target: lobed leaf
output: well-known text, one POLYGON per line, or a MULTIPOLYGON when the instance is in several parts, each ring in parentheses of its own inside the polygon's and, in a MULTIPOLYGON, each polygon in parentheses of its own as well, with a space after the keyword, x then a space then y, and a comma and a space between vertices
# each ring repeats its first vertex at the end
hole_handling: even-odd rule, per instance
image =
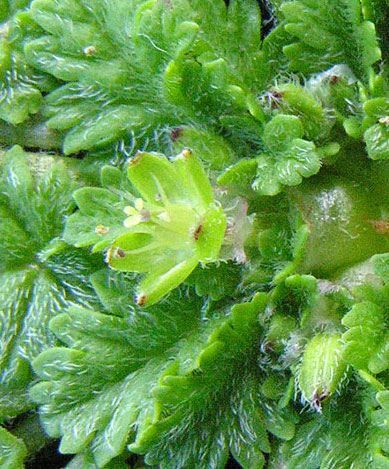
POLYGON ((263 460, 262 451, 270 451, 265 428, 282 438, 291 439, 294 429, 293 418, 287 411, 279 415, 272 407, 247 393, 261 377, 252 367, 260 326, 256 317, 264 308, 266 296, 259 293, 250 303, 234 305, 231 314, 219 312, 206 323, 199 318, 199 301, 191 298, 170 298, 166 305, 170 314, 163 314, 164 302, 152 310, 121 318, 107 315, 80 308, 72 308, 52 321, 50 327, 69 348, 53 348, 44 352, 34 360, 34 369, 42 381, 31 389, 32 398, 41 405, 41 418, 46 431, 53 437, 62 437, 60 450, 68 454, 88 450, 98 466, 105 466, 113 458, 121 454, 129 440, 131 451, 145 453, 149 464, 156 460, 164 467, 172 463, 169 446, 175 444, 176 467, 194 464, 198 467, 207 467, 211 460, 215 466, 220 468, 228 455, 228 444, 246 467, 253 463, 261 467, 263 460), (246 410, 238 413, 233 409, 237 406, 246 410), (174 300, 180 308, 173 308, 174 300), (215 432, 221 436, 216 441, 215 432))
POLYGON ((359 2, 355 0, 329 1, 324 2, 305 0, 282 3, 281 11, 286 20, 285 29, 291 37, 290 44, 284 47, 284 53, 290 61, 289 65, 292 70, 298 71, 308 74, 322 71, 330 68, 334 65, 344 63, 348 65, 359 79, 366 80, 369 68, 381 58, 381 54, 375 32, 374 24, 364 19, 361 13, 359 2))
POLYGON ((4 428, 0 426, 0 463, 2 468, 7 469, 22 469, 24 466, 23 462, 27 455, 27 450, 23 442, 19 439, 14 436, 4 428))
POLYGON ((217 123, 221 115, 228 115, 235 111, 241 114, 249 112, 251 121, 263 120, 263 113, 255 97, 270 77, 265 55, 261 50, 261 13, 256 1, 234 0, 228 7, 221 1, 216 6, 184 0, 169 2, 146 2, 142 0, 86 3, 80 0, 62 2, 43 0, 36 0, 31 3, 27 18, 34 24, 34 34, 26 34, 25 56, 32 67, 65 83, 45 96, 42 111, 47 118, 49 128, 66 131, 63 147, 66 154, 105 145, 121 139, 127 143, 136 138, 141 140, 152 136, 153 131, 164 126, 172 128, 184 125, 205 124, 213 128, 214 138, 220 140, 220 127, 217 123), (219 22, 218 29, 214 28, 215 16, 219 22), (227 36, 232 38, 228 45, 223 39, 227 36))
POLYGON ((389 129, 388 131, 389 121, 388 117, 389 113, 389 103, 388 99, 384 97, 376 98, 367 101, 364 105, 364 109, 368 117, 365 120, 365 126, 371 125, 365 130, 363 135, 366 145, 366 149, 369 157, 373 160, 384 160, 389 158, 389 129))
POLYGON ((368 369, 374 373, 378 373, 388 368, 388 332, 386 331, 385 318, 383 309, 379 306, 369 302, 363 302, 354 305, 350 312, 342 319, 342 324, 349 328, 342 336, 345 343, 344 350, 344 357, 346 361, 358 369, 368 369))
POLYGON ((31 114, 35 114, 39 111, 42 104, 42 92, 46 92, 53 88, 55 81, 44 73, 39 72, 28 65, 23 54, 23 46, 22 29, 29 29, 31 34, 36 33, 37 28, 33 27, 21 10, 29 5, 29 0, 13 1, 6 0, 1 4, 0 23, 0 118, 13 125, 21 124, 29 118, 31 114))
POLYGON ((75 250, 58 239, 63 228, 64 219, 73 209, 71 194, 74 187, 67 172, 61 163, 57 163, 41 174, 33 174, 30 170, 23 152, 18 146, 6 153, 2 168, 0 210, 5 215, 0 222, 1 242, 4 255, 0 264, 1 287, 0 292, 0 312, 3 326, 0 333, 0 420, 16 416, 33 405, 27 397, 27 387, 33 378, 29 362, 40 352, 56 343, 56 339, 48 329, 48 324, 51 318, 71 303, 88 305, 97 303, 92 289, 88 283, 88 276, 100 265, 100 259, 89 256, 84 252, 75 250))

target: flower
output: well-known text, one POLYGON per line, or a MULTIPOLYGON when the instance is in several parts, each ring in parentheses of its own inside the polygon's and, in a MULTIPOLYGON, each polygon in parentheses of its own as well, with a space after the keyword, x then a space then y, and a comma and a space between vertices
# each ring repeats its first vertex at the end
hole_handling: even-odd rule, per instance
POLYGON ((225 214, 221 206, 215 201, 210 183, 198 159, 189 149, 185 149, 178 156, 171 160, 162 155, 153 153, 140 153, 129 163, 128 178, 139 195, 132 204, 124 208, 125 218, 122 225, 129 230, 114 241, 107 254, 107 261, 113 268, 125 271, 137 272, 146 274, 137 290, 137 304, 142 305, 155 303, 167 293, 183 282, 199 263, 205 264, 216 261, 224 238, 227 224, 225 214))

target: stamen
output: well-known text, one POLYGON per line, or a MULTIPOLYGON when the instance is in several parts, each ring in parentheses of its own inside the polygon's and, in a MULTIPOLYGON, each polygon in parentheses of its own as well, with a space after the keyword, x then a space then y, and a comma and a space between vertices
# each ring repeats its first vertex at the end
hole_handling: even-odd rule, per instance
POLYGON ((124 220, 123 225, 127 228, 129 228, 138 224, 143 220, 141 220, 141 216, 138 212, 137 214, 129 217, 124 220))
POLYGON ((160 219, 164 221, 169 222, 171 221, 171 219, 167 212, 163 212, 156 216, 160 219))
POLYGON ((137 214, 137 210, 134 207, 130 206, 126 206, 123 210, 123 212, 127 215, 133 215, 137 214))
POLYGON ((379 119, 379 123, 384 124, 388 127, 389 125, 389 116, 384 116, 386 117, 383 117, 379 119))
POLYGON ((110 231, 109 227, 107 227, 103 225, 97 225, 95 229, 95 233, 99 235, 106 235, 110 231))
POLYGON ((142 198, 137 198, 135 201, 135 209, 139 211, 141 211, 144 207, 144 202, 142 198))

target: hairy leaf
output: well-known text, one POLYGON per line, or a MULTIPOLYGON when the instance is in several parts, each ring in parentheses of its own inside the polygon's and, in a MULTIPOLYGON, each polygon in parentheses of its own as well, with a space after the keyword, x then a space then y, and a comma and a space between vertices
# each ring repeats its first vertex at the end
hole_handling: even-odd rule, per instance
POLYGON ((22 469, 24 466, 23 462, 27 454, 27 450, 25 446, 22 441, 14 436, 4 428, 0 427, 0 463, 2 468, 7 469, 22 469))
POLYGON ((377 393, 373 402, 369 409, 371 412, 369 416, 372 424, 370 439, 374 465, 375 468, 380 469, 385 468, 389 463, 389 458, 387 454, 389 437, 388 416, 389 418, 389 391, 385 390, 377 393), (379 408, 375 407, 378 403, 379 408))
POLYGON ((336 64, 346 63, 353 71, 358 78, 366 80, 369 68, 381 58, 381 52, 378 46, 375 31, 374 24, 369 21, 364 20, 360 7, 360 2, 356 0, 329 0, 325 2, 306 0, 300 0, 291 2, 285 2, 281 8, 282 13, 286 20, 285 29, 295 41, 284 47, 284 52, 290 61, 290 69, 308 74, 321 71, 327 69, 336 64))
POLYGON ((158 135, 163 126, 176 127, 191 123, 215 125, 223 114, 249 112, 252 121, 263 120, 263 113, 255 97, 271 76, 266 63, 265 55, 261 50, 260 9, 254 0, 245 1, 235 0, 230 2, 229 8, 221 1, 210 3, 177 0, 170 2, 133 0, 129 2, 118 0, 114 2, 70 0, 65 2, 34 0, 29 11, 29 18, 42 28, 39 37, 28 35, 25 53, 29 63, 36 68, 66 82, 46 97, 43 112, 48 117, 48 127, 67 131, 64 143, 64 153, 70 153, 102 145, 121 139, 128 143, 144 136, 158 135), (218 21, 218 28, 214 28, 214 21, 218 21), (226 43, 226 36, 232 38, 226 43))
POLYGON ((360 400, 356 399, 354 392, 352 396, 348 395, 337 401, 337 407, 325 410, 322 415, 317 415, 299 427, 293 439, 280 445, 278 452, 271 455, 269 467, 273 469, 284 467, 295 469, 302 467, 313 469, 333 469, 337 468, 350 469, 357 467, 376 468, 371 463, 371 451, 368 439, 369 433, 369 428, 365 421, 360 419, 360 414, 362 410, 360 400))
POLYGON ((366 144, 367 153, 372 160, 389 159, 389 100, 388 98, 381 97, 372 99, 366 102, 364 106, 364 109, 368 117, 365 121, 365 126, 370 125, 365 131, 363 136, 366 144))
POLYGON ((25 14, 18 12, 29 4, 29 0, 13 1, 6 0, 1 4, 0 21, 0 118, 14 125, 24 122, 30 115, 38 112, 42 103, 42 91, 46 92, 53 88, 55 81, 47 75, 34 69, 28 65, 23 53, 23 28, 30 29, 30 34, 34 34, 37 30, 26 18, 25 14))
POLYGON ((386 314, 389 304, 389 289, 386 285, 380 292, 366 286, 359 294, 364 301, 355 304, 342 320, 342 324, 349 328, 342 336, 345 343, 343 356, 351 365, 358 369, 368 370, 373 373, 381 373, 385 371, 389 368, 389 333, 386 314))
POLYGON ((38 353, 56 342, 54 336, 48 329, 49 320, 67 305, 72 303, 89 305, 97 302, 92 289, 88 284, 88 275, 101 264, 98 258, 92 258, 85 252, 75 250, 58 239, 63 229, 64 217, 72 211, 74 206, 70 195, 74 187, 64 166, 60 163, 53 165, 50 170, 34 175, 30 170, 22 150, 16 146, 5 155, 6 160, 2 168, 0 209, 3 215, 0 226, 1 238, 1 246, 4 253, 0 265, 1 286, 0 291, 0 307, 2 322, 0 356, 1 371, 0 380, 0 420, 14 416, 32 405, 26 395, 26 388, 32 378, 32 374, 29 363, 38 353))
POLYGON ((265 295, 259 294, 249 303, 234 306, 231 313, 219 313, 205 323, 200 318, 198 300, 171 295, 168 300, 151 310, 120 318, 78 308, 69 308, 67 313, 56 317, 51 323, 51 330, 70 348, 54 348, 43 353, 34 360, 34 369, 43 381, 32 388, 33 399, 41 404, 41 417, 46 431, 53 437, 62 437, 60 451, 67 453, 76 453, 89 447, 96 464, 102 466, 123 451, 127 442, 131 441, 130 450, 137 452, 151 451, 147 457, 150 461, 156 457, 163 466, 173 433, 176 441, 176 467, 203 464, 214 460, 214 467, 221 467, 227 456, 229 443, 241 461, 255 461, 259 468, 262 458, 260 451, 269 451, 265 428, 282 438, 289 439, 293 434, 293 420, 286 412, 284 418, 269 406, 245 395, 245 389, 261 377, 253 368, 249 373, 255 359, 255 345, 261 330, 256 316, 263 310, 266 300, 265 295), (245 399, 247 416, 235 417, 234 407, 243 405, 240 399, 245 399), (223 407, 229 414, 227 427, 220 421, 223 407), (222 435, 223 446, 215 445, 214 431, 222 435), (214 427, 208 429, 208 422, 213 422, 214 427), (246 423, 238 421, 243 418, 248 419, 246 423))

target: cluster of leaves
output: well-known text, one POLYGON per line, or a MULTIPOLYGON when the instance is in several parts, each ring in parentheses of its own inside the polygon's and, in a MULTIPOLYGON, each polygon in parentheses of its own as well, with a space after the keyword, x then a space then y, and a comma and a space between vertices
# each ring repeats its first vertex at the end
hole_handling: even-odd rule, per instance
POLYGON ((78 469, 143 467, 180 468, 224 468, 230 456, 243 468, 389 468, 388 394, 389 390, 389 193, 388 4, 387 0, 274 0, 269 3, 252 0, 33 0, 0 0, 0 244, 2 248, 0 278, 0 467, 19 469, 52 439, 60 439, 59 452, 74 455, 65 467, 78 469), (273 29, 263 38, 263 11, 275 16, 273 29))

